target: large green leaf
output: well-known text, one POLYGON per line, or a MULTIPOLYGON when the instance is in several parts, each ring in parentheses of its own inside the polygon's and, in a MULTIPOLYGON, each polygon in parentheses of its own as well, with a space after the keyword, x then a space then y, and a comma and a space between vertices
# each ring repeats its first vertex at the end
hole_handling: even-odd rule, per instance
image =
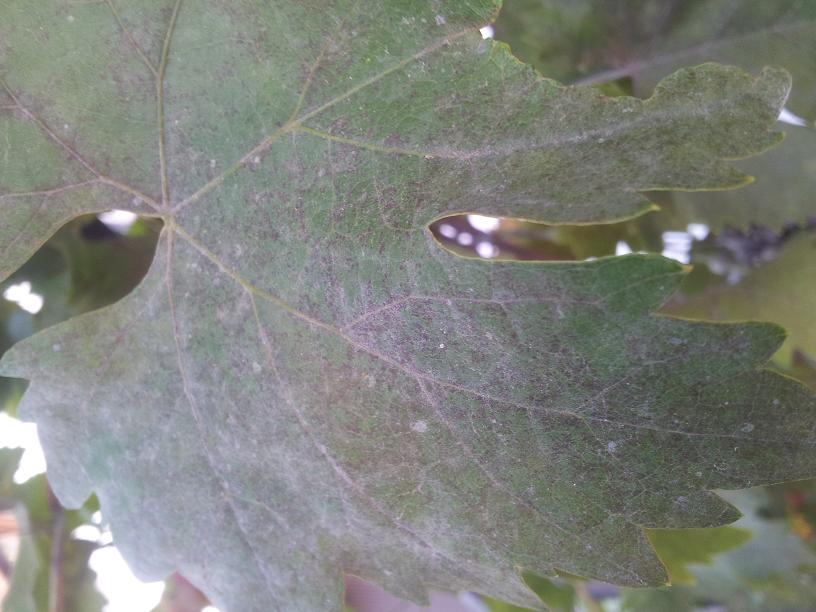
POLYGON ((803 477, 816 471, 811 428, 815 400, 794 382, 759 369, 783 338, 776 326, 689 323, 651 315, 680 283, 682 267, 658 256, 635 256, 575 264, 491 263, 454 257, 432 240, 426 224, 443 215, 466 210, 560 222, 590 222, 636 215, 651 207, 638 191, 655 188, 705 189, 739 186, 746 178, 724 160, 757 153, 779 139, 768 132, 790 87, 786 73, 769 68, 755 79, 736 69, 706 64, 664 79, 650 99, 606 98, 591 89, 563 88, 521 64, 500 44, 482 40, 477 29, 496 15, 495 1, 316 3, 138 1, 60 4, 14 0, 0 4, 3 67, 0 178, 5 273, 17 266, 65 219, 114 206, 162 218, 165 224, 153 265, 138 289, 114 305, 54 327, 15 346, 3 359, 3 372, 32 380, 19 413, 38 422, 55 491, 67 505, 78 505, 95 490, 125 555, 143 577, 159 577, 177 568, 224 610, 339 609, 344 571, 373 579, 398 595, 423 602, 427 587, 480 590, 521 605, 537 604, 516 569, 551 575, 556 569, 630 585, 661 584, 667 579, 642 527, 708 527, 736 519, 736 511, 709 490, 803 477))

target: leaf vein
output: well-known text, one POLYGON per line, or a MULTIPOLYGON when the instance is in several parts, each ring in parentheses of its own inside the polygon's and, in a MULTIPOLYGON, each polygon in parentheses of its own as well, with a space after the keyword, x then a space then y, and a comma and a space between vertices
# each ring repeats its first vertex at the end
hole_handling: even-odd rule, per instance
MULTIPOLYGON (((415 369, 360 342, 338 327, 310 316, 273 294, 261 289, 224 264, 218 257, 184 230, 176 225, 174 231, 237 283, 253 294, 275 305, 293 316, 314 326, 325 330, 342 339, 352 347, 368 354, 408 375, 415 380, 422 380, 466 394, 486 401, 508 405, 520 409, 538 411, 577 419, 585 422, 590 421, 664 434, 694 437, 731 439, 757 441, 757 438, 733 434, 687 431, 625 421, 621 421, 540 405, 532 405, 506 398, 496 396, 449 381, 443 380, 415 369)), ((443 300, 449 298, 433 298, 443 300)), ((401 298, 406 301, 410 298, 401 298)))
POLYGON ((0 76, 0 85, 6 92, 20 111, 32 121, 52 140, 63 149, 75 160, 95 176, 101 182, 109 185, 140 199, 156 211, 159 212, 159 205, 153 198, 130 186, 104 174, 97 169, 89 162, 74 148, 63 140, 40 118, 32 111, 23 104, 4 79, 0 76))
POLYGON ((438 40, 419 51, 349 89, 323 104, 309 111, 297 119, 288 121, 266 137, 236 162, 219 175, 209 181, 191 195, 181 201, 172 208, 174 214, 199 200, 210 191, 220 185, 230 176, 246 165, 247 161, 257 155, 261 155, 284 133, 295 130, 305 121, 317 115, 411 63, 429 54, 474 31, 473 28, 468 28, 438 40))
POLYGON ((150 61, 141 47, 137 42, 127 26, 126 26, 112 0, 104 0, 104 2, 108 7, 113 15, 118 25, 127 38, 130 43, 144 64, 148 68, 155 78, 158 78, 158 72, 157 70, 150 61))
MULTIPOLYGON (((560 525, 549 515, 528 499, 518 494, 506 485, 477 457, 472 448, 455 429, 451 422, 443 413, 436 398, 427 389, 421 380, 416 380, 418 385, 426 401, 433 409, 438 418, 450 432, 457 444, 467 456, 488 479, 494 488, 515 500, 544 520, 547 524, 582 546, 579 536, 560 525)), ((639 578, 634 571, 621 565, 612 559, 599 555, 598 558, 627 574, 637 579, 639 578)), ((607 510, 602 508, 606 515, 610 514, 607 510)))
POLYGON ((166 235, 167 249, 165 277, 169 310, 178 369, 184 395, 191 412, 201 444, 210 469, 224 491, 226 503, 234 517, 237 528, 247 546, 252 553, 260 571, 263 576, 270 595, 276 600, 276 592, 266 566, 253 544, 253 538, 245 529, 241 521, 239 512, 234 502, 232 492, 228 481, 217 469, 217 462, 206 440, 202 419, 190 387, 189 379, 182 355, 181 339, 179 333, 173 289, 173 232, 171 228, 166 235))
POLYGON ((158 145, 162 201, 162 205, 166 210, 170 205, 170 199, 168 179, 168 164, 166 156, 166 122, 164 106, 164 83, 166 70, 169 60, 169 52, 182 0, 176 0, 167 30, 162 50, 161 58, 156 79, 157 119, 159 132, 158 137, 158 145))
POLYGON ((288 390, 283 384, 266 330, 261 322, 253 292, 248 291, 252 303, 253 313, 262 345, 270 368, 278 380, 281 391, 284 395, 285 402, 290 408, 307 438, 335 473, 359 496, 363 499, 379 514, 383 516, 396 527, 408 534, 425 548, 429 550, 433 556, 443 559, 454 567, 461 568, 461 563, 455 561, 443 552, 435 547, 418 533, 387 510, 357 482, 353 478, 333 456, 327 447, 319 441, 311 426, 296 405, 288 390))

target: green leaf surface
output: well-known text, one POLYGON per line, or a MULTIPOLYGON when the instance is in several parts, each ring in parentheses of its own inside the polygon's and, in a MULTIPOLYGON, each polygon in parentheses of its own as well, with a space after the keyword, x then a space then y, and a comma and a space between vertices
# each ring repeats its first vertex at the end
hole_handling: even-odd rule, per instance
MULTIPOLYGON (((508 0, 495 27, 497 37, 509 43, 520 59, 531 62, 547 76, 575 82, 605 84, 624 78, 628 88, 640 97, 648 95, 659 80, 682 66, 710 61, 732 64, 748 70, 758 70, 767 65, 781 65, 793 75, 794 86, 786 107, 813 127, 816 114, 816 4, 810 0, 784 0, 764 3, 753 0, 694 0, 680 3, 654 0, 508 0)), ((781 227, 788 223, 802 223, 816 215, 816 202, 812 196, 816 172, 816 135, 812 129, 787 126, 787 141, 767 156, 737 164, 740 169, 757 179, 755 184, 735 193, 675 193, 677 205, 674 220, 708 223, 715 231, 727 225, 743 228, 753 224, 781 227)))
POLYGON ((816 220, 816 199, 813 195, 816 190, 816 129, 785 125, 786 137, 781 145, 759 158, 737 162, 739 169, 756 178, 753 183, 738 191, 710 193, 674 193, 675 204, 668 213, 671 221, 677 222, 676 226, 682 227, 689 223, 704 221, 716 232, 727 226, 741 228, 756 225, 779 228, 792 224, 803 224, 816 220))
POLYGON ((812 233, 804 232, 786 242, 775 259, 752 270, 734 285, 716 284, 696 294, 684 295, 678 294, 673 301, 663 307, 662 311, 668 314, 686 317, 711 320, 767 320, 783 326, 787 332, 786 340, 775 358, 783 367, 790 367, 794 350, 799 350, 810 356, 816 355, 816 327, 813 322, 816 311, 816 289, 813 270, 816 256, 816 238, 812 233))
POLYGON ((708 527, 735 520, 736 510, 709 491, 811 475, 816 469, 810 425, 816 405, 803 387, 760 368, 783 339, 776 326, 687 323, 651 314, 680 284, 682 267, 654 255, 565 264, 492 263, 455 257, 436 244, 426 225, 447 213, 472 211, 564 223, 608 221, 650 209, 640 190, 739 187, 746 177, 726 161, 762 151, 780 138, 769 131, 790 88, 786 72, 767 68, 755 79, 735 68, 707 65, 678 72, 660 83, 649 100, 604 97, 592 89, 562 87, 521 64, 500 44, 483 40, 477 31, 498 9, 495 1, 346 3, 186 2, 164 0, 59 4, 13 0, 0 4, 2 41, 1 273, 9 273, 60 225, 76 214, 116 207, 160 217, 165 225, 151 269, 135 291, 111 306, 56 326, 16 345, 3 359, 3 373, 32 380, 19 413, 38 422, 54 489, 64 503, 77 507, 94 490, 112 524, 118 545, 140 576, 158 578, 177 568, 223 610, 339 610, 344 571, 374 580, 401 597, 425 602, 428 588, 477 590, 520 605, 539 605, 517 568, 548 576, 559 570, 628 585, 660 584, 668 579, 642 527, 708 527))

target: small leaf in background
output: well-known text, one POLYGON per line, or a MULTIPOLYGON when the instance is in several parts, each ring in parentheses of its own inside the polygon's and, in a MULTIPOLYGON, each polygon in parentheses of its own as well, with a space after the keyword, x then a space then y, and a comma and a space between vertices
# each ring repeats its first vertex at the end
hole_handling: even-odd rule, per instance
POLYGON ((672 584, 693 584, 696 580, 687 566, 692 563, 710 563, 715 555, 740 546, 751 539, 751 531, 728 526, 724 526, 712 529, 648 530, 647 534, 658 555, 667 568, 672 584))
POLYGON ((810 356, 816 355, 816 326, 813 321, 816 310, 816 286, 814 282, 814 262, 816 258, 816 238, 814 234, 805 232, 793 237, 783 245, 775 259, 753 270, 733 285, 715 284, 695 294, 678 294, 670 303, 663 307, 663 313, 693 318, 725 321, 754 320, 772 321, 784 327, 787 332, 785 343, 774 359, 784 367, 790 366, 794 349, 799 350, 810 356))
POLYGON ((788 370, 782 369, 782 372, 786 373, 808 385, 812 389, 816 392, 816 361, 798 350, 794 350, 792 357, 792 363, 788 370))
MULTIPOLYGON (((125 233, 116 233, 94 216, 84 216, 65 225, 15 273, 0 283, 0 355, 14 343, 40 330, 75 316, 107 305, 121 298, 133 289, 144 276, 152 260, 159 229, 154 222, 137 220, 129 226, 125 233), (24 294, 35 295, 40 301, 37 309, 32 312, 13 299, 14 292, 20 293, 25 286, 24 294)), ((0 408, 13 415, 25 386, 23 381, 0 377, 0 408)))
MULTIPOLYGON (((14 546, 16 553, 14 560, 8 560, 8 572, 4 577, 5 586, 0 601, 3 605, 3 609, 12 612, 36 612, 40 609, 47 609, 49 593, 46 589, 46 598, 44 602, 40 599, 39 604, 36 596, 38 575, 44 570, 48 573, 48 565, 42 566, 42 561, 37 551, 33 538, 24 536, 31 530, 24 511, 14 515, 13 525, 16 536, 14 546), (45 604, 45 608, 40 605, 45 604)), ((9 530, 4 530, 4 539, 7 543, 11 539, 9 530)))
MULTIPOLYGON (((0 300, 0 354, 17 340, 65 319, 105 305, 121 297, 133 288, 143 276, 151 260, 157 233, 139 221, 130 226, 126 234, 116 234, 99 223, 95 216, 77 219, 64 227, 15 274, 0 285, 0 295, 11 287, 27 283, 42 302, 37 312, 28 312, 10 299, 0 300)), ((4 611, 39 611, 50 601, 68 611, 98 610, 104 601, 94 587, 94 574, 88 568, 88 559, 99 544, 74 539, 72 534, 64 532, 77 515, 60 508, 55 498, 38 494, 45 482, 41 476, 22 485, 15 485, 12 479, 19 466, 22 450, 1 450, 2 478, 0 482, 0 505, 19 526, 15 531, 18 551, 15 559, 8 559, 14 572, 10 591, 3 604, 4 611), (62 556, 60 568, 53 568, 50 562, 51 553, 57 546, 62 556), (55 595, 52 582, 62 580, 61 595, 55 595)), ((0 400, 9 414, 14 415, 24 384, 22 380, 0 379, 0 400)), ((81 517, 86 521, 90 511, 86 508, 81 517)))
POLYGON ((723 492, 724 496, 741 510, 744 516, 734 524, 735 528, 750 531, 754 536, 744 546, 716 557, 711 565, 693 565, 689 567, 697 582, 692 586, 681 585, 662 589, 623 589, 622 606, 624 610, 640 612, 647 610, 665 610, 691 612, 704 605, 716 605, 729 612, 805 612, 813 609, 813 603, 816 599, 816 555, 811 544, 803 541, 790 527, 784 516, 767 515, 766 508, 773 507, 776 494, 768 489, 757 488, 745 491, 723 492))
POLYGON ((816 105, 811 94, 816 86, 816 74, 812 61, 816 52, 816 6, 808 0, 780 0, 771 3, 748 0, 695 0, 691 2, 668 2, 657 0, 507 0, 495 26, 496 37, 510 44, 515 54, 538 68, 544 75, 569 82, 602 83, 629 78, 637 95, 646 96, 660 79, 681 67, 714 61, 756 70, 768 65, 784 65, 794 76, 797 85, 789 102, 792 112, 811 121, 816 119, 816 105))

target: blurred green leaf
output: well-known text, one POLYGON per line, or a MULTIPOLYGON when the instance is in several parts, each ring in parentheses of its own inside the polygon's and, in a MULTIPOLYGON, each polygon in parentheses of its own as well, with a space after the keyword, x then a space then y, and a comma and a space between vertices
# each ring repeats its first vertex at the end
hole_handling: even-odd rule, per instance
POLYGON ((26 513, 22 507, 16 512, 18 528, 20 532, 19 549, 14 563, 8 592, 0 603, 4 612, 41 612, 48 609, 48 594, 46 590, 45 599, 37 597, 38 581, 45 569, 47 575, 47 563, 44 569, 33 538, 28 535, 31 531, 26 513))
POLYGON ((816 223, 816 129, 779 124, 779 129, 786 131, 786 138, 781 145, 761 158, 738 161, 736 165, 743 171, 756 178, 754 182, 739 190, 708 193, 692 192, 674 194, 675 205, 667 212, 677 228, 693 222, 705 222, 716 232, 727 226, 743 228, 751 224, 779 228, 789 224, 816 223))
POLYGON ((781 365, 789 367, 794 349, 802 350, 807 355, 816 355, 816 326, 813 321, 816 310, 816 285, 814 281, 814 262, 816 258, 816 235, 804 231, 784 244, 778 256, 771 261, 751 270, 746 276, 733 285, 723 283, 711 285, 697 294, 679 293, 661 310, 665 313, 685 317, 725 321, 754 320, 771 321, 784 327, 787 332, 787 338, 774 359, 781 365))
POLYGON ((719 492, 741 510, 744 516, 734 524, 735 528, 751 532, 754 536, 745 545, 716 557, 710 565, 690 565, 689 570, 697 580, 694 586, 682 585, 659 589, 623 589, 623 610, 641 612, 654 610, 688 612, 710 604, 731 612, 810 612, 816 602, 816 556, 812 547, 793 532, 784 517, 768 516, 765 509, 773 502, 774 494, 767 488, 756 488, 751 490, 719 492))
POLYGON ((14 495, 14 485, 13 477, 17 469, 24 450, 18 448, 12 449, 4 448, 0 448, 0 510, 5 510, 14 506, 16 502, 14 495))
POLYGON ((605 83, 624 78, 632 79, 635 95, 646 96, 659 80, 680 67, 714 61, 756 70, 768 65, 784 65, 794 76, 795 87, 789 102, 792 112, 816 120, 816 71, 812 60, 816 55, 816 4, 809 0, 776 0, 772 2, 743 0, 506 0, 496 25, 496 37, 509 43, 517 56, 535 66, 544 74, 560 80, 605 83))
POLYGON ((694 563, 710 563, 714 556, 742 545, 751 539, 751 531, 728 526, 709 529, 657 529, 647 530, 647 534, 658 555, 667 568, 672 585, 693 584, 696 580, 687 565, 694 563))
MULTIPOLYGON (((13 302, 0 298, 0 355, 14 343, 38 331, 77 315, 102 307, 119 299, 132 290, 145 274, 152 260, 160 224, 152 220, 138 220, 124 236, 106 229, 94 216, 84 216, 65 225, 16 272, 0 284, 0 296, 10 286, 26 281, 32 285, 32 292, 43 296, 43 309, 34 314, 25 311, 13 302), (94 228, 95 234, 89 237, 89 228, 94 228)), ((0 377, 0 408, 13 413, 25 387, 24 381, 0 377)))
POLYGON ((816 392, 816 361, 798 350, 794 350, 792 358, 792 364, 786 373, 808 385, 812 389, 816 392))

